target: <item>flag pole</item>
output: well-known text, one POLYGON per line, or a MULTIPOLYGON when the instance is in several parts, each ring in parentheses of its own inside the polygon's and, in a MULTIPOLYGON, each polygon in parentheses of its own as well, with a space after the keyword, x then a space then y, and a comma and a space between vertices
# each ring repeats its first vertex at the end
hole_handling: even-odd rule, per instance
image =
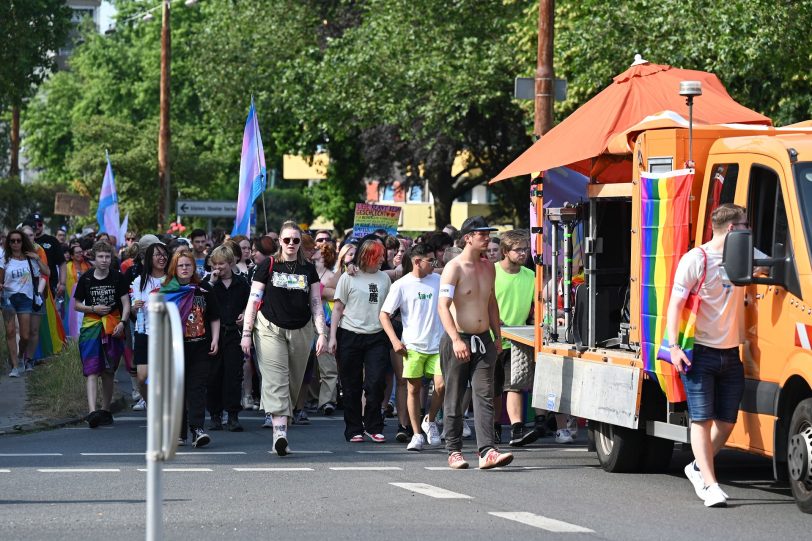
POLYGON ((269 231, 268 227, 267 214, 265 198, 265 193, 263 190, 262 197, 263 213, 264 217, 265 229, 263 235, 268 233, 269 231))

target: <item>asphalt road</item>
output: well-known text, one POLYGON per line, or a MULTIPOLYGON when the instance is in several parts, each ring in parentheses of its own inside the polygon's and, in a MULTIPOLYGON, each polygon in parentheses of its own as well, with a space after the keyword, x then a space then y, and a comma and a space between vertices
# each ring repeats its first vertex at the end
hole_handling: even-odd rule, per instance
MULTIPOLYGON (((808 540, 812 534, 812 516, 799 513, 787 488, 773 487, 769 461, 728 451, 720 459, 719 476, 732 499, 728 509, 705 509, 680 471, 690 458, 686 453, 676 453, 669 475, 610 475, 599 468, 594 454, 587 451, 583 429, 575 445, 556 445, 551 438, 517 451, 513 465, 501 470, 448 470, 443 449, 407 452, 404 444, 345 443, 341 417, 315 418, 310 426, 293 426, 289 432, 293 455, 281 458, 269 453, 272 431, 260 428, 261 418, 255 414, 242 416, 246 433, 213 432, 213 443, 200 451, 189 447, 166 466, 164 500, 165 531, 167 539, 445 539, 488 540, 501 538, 654 540, 721 539, 755 539, 808 540)), ((143 539, 145 520, 145 414, 128 412, 118 416, 114 426, 94 430, 78 427, 0 438, 0 539, 83 539, 116 540, 143 539)), ((393 440, 396 422, 389 419, 385 434, 393 440)), ((466 458, 474 460, 471 439, 466 458)))

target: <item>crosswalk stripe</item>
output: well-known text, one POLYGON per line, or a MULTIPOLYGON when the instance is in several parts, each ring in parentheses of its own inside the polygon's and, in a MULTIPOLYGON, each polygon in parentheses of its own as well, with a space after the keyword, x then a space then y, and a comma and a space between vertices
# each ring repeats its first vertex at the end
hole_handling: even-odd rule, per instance
POLYGON ((314 471, 314 468, 302 467, 253 467, 255 468, 247 467, 236 467, 232 470, 239 472, 275 472, 277 471, 282 472, 305 471, 314 471))
POLYGON ((377 467, 373 466, 358 466, 354 467, 331 467, 328 469, 335 471, 402 471, 402 468, 398 467, 388 466, 377 467))
POLYGON ((455 492, 431 485, 423 483, 388 483, 391 485, 424 495, 439 499, 472 499, 472 497, 467 495, 455 492))
POLYGON ((546 517, 527 512, 489 512, 490 515, 521 523, 555 533, 594 533, 594 530, 577 525, 546 517))

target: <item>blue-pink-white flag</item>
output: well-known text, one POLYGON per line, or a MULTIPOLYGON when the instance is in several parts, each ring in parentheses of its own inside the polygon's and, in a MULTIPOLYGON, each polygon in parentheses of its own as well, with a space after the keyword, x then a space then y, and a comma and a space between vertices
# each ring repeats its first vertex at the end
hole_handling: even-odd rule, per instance
POLYGON ((118 248, 125 244, 126 234, 128 230, 129 217, 129 213, 127 213, 118 230, 117 236, 117 240, 118 248))
POLYGON ((239 178, 239 188, 235 224, 231 236, 242 235, 250 236, 251 218, 251 212, 254 202, 265 190, 267 177, 264 153, 255 107, 252 99, 245 126, 241 158, 239 178))
POLYGON ((106 233, 113 236, 119 236, 120 219, 117 194, 114 177, 108 153, 106 154, 107 164, 104 176, 99 199, 99 203, 96 217, 99 227, 99 233, 106 233))

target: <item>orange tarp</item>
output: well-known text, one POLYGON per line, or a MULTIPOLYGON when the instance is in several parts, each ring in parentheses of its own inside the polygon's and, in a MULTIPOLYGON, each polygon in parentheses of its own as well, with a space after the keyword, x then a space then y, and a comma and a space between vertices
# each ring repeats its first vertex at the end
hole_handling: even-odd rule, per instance
POLYGON ((717 76, 707 72, 674 68, 670 66, 653 64, 641 61, 614 78, 614 82, 552 129, 503 170, 491 183, 513 177, 563 166, 569 167, 600 182, 628 182, 632 176, 631 162, 626 155, 613 155, 608 152, 608 145, 613 138, 651 115, 665 111, 673 111, 688 117, 685 98, 679 95, 679 82, 687 80, 701 81, 703 94, 694 99, 694 122, 709 124, 733 123, 771 125, 771 119, 741 105, 731 98, 717 76))

